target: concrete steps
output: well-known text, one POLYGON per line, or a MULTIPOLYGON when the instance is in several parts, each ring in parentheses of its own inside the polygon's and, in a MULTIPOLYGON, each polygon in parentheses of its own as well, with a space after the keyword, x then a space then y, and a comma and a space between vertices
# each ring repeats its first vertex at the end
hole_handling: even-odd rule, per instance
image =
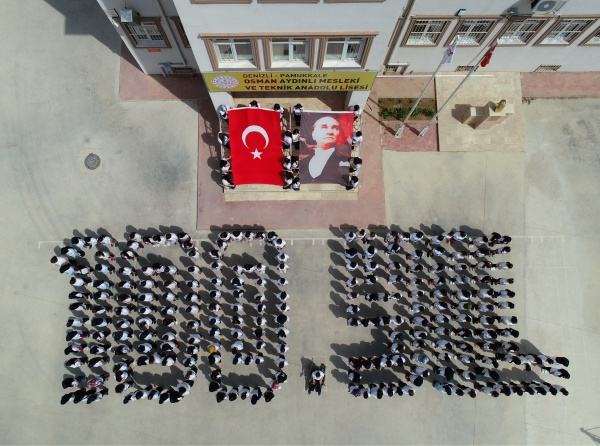
POLYGON ((332 184, 313 184, 309 185, 302 185, 300 191, 285 190, 281 187, 269 185, 238 185, 235 190, 227 189, 224 192, 225 202, 256 201, 268 201, 273 200, 280 201, 287 200, 291 201, 308 200, 358 200, 358 190, 351 191, 347 191, 344 186, 332 184))

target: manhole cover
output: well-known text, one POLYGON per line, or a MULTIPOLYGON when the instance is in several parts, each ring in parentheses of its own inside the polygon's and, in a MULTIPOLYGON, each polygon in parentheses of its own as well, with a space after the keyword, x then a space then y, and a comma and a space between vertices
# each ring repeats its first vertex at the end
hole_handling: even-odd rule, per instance
POLYGON ((86 156, 84 163, 85 165, 88 169, 93 170, 99 167, 101 160, 99 156, 93 153, 91 153, 86 156))

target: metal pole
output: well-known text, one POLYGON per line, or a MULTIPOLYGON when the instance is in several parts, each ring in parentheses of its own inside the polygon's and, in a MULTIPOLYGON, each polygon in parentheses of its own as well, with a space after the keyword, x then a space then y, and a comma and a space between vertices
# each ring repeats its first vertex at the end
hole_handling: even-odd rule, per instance
POLYGON ((424 95, 427 89, 435 77, 441 67, 444 63, 444 57, 440 62, 425 86, 422 90, 420 94, 415 103, 396 132, 394 137, 399 139, 402 134, 407 122, 413 114, 424 95))
POLYGON ((425 135, 429 129, 429 128, 437 119, 440 113, 445 107, 448 103, 456 94, 460 88, 467 80, 479 67, 483 59, 493 46, 491 46, 486 49, 485 53, 471 69, 465 77, 459 84, 437 111, 435 115, 421 131, 418 135, 420 137, 425 135))
POLYGON ((475 70, 476 70, 477 66, 474 66, 468 73, 446 100, 441 106, 438 110, 434 116, 428 123, 420 132, 418 135, 420 137, 425 135, 429 129, 430 126, 436 121, 438 116, 447 104, 456 94, 460 88, 466 81, 475 70))

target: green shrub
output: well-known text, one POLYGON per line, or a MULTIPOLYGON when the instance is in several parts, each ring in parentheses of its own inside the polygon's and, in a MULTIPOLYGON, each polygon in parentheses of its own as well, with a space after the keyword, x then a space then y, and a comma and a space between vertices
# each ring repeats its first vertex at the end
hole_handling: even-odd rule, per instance
POLYGON ((424 109, 419 109, 421 112, 421 114, 429 118, 431 118, 435 115, 436 111, 430 108, 426 108, 424 109))
MULTIPOLYGON (((410 110, 410 107, 381 107, 379 111, 380 118, 387 119, 402 120, 406 118, 410 110)), ((416 118, 423 117, 430 118, 435 115, 435 110, 428 108, 418 108, 413 112, 412 118, 416 118)))

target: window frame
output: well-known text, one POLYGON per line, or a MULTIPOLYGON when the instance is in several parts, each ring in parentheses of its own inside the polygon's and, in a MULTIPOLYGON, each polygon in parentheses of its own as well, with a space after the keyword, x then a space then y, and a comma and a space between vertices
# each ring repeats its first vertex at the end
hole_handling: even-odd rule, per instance
POLYGON ((451 24, 457 17, 451 16, 424 16, 422 17, 416 16, 411 18, 404 34, 400 46, 416 48, 423 47, 437 47, 445 36, 451 24), (440 32, 435 42, 428 44, 412 44, 408 42, 409 38, 415 27, 418 21, 443 21, 444 23, 440 32))
POLYGON ((213 70, 214 71, 255 71, 260 70, 260 61, 257 40, 257 38, 247 36, 235 35, 224 35, 222 36, 216 36, 207 38, 203 38, 213 70), (248 40, 251 46, 254 62, 252 66, 243 66, 239 63, 236 67, 237 62, 233 62, 229 65, 222 63, 220 58, 220 54, 217 48, 218 42, 220 40, 248 40))
POLYGON ((584 38, 584 40, 578 45, 581 46, 600 46, 600 41, 597 43, 589 43, 593 38, 597 36, 600 38, 600 26, 597 26, 588 36, 584 38))
POLYGON ((542 18, 526 17, 515 17, 508 20, 501 28, 497 34, 495 38, 498 46, 513 47, 526 46, 533 41, 538 34, 546 27, 548 22, 550 19, 546 18, 542 18), (501 43, 500 39, 507 31, 513 23, 520 22, 525 22, 529 20, 538 22, 538 27, 531 34, 525 42, 519 43, 501 43))
POLYGON ((274 37, 262 38, 265 69, 275 70, 287 70, 291 69, 296 70, 311 70, 314 66, 314 56, 315 38, 304 36, 272 36, 274 37), (291 62, 285 66, 284 62, 280 65, 274 65, 272 48, 273 40, 277 39, 287 39, 289 45, 292 40, 302 40, 306 41, 306 60, 304 64, 291 62))
POLYGON ((161 17, 140 17, 137 24, 135 23, 132 24, 128 23, 120 23, 123 25, 122 27, 125 33, 132 44, 136 49, 144 49, 155 48, 166 49, 171 48, 171 44, 162 26, 161 21, 161 17), (164 46, 141 46, 135 36, 130 26, 134 25, 143 24, 143 22, 152 22, 157 28, 161 35, 164 46))
POLYGON ((297 3, 295 4, 310 3, 317 3, 321 0, 257 0, 258 3, 271 4, 290 4, 297 3))
MULTIPOLYGON (((382 3, 386 1, 387 0, 323 0, 325 4, 326 3, 382 3)), ((265 1, 263 0, 258 0, 261 1, 265 1)))
POLYGON ((319 56, 317 65, 317 69, 324 69, 333 70, 340 69, 344 70, 353 69, 362 69, 365 67, 373 40, 375 35, 341 33, 338 35, 332 35, 320 38, 319 45, 319 56), (335 65, 328 65, 325 58, 328 45, 330 41, 344 39, 344 47, 346 49, 347 41, 351 39, 359 39, 363 40, 362 51, 359 59, 355 61, 355 64, 349 65, 351 64, 345 65, 342 63, 335 65))
POLYGON ((198 33, 197 38, 203 39, 212 67, 213 71, 256 71, 260 70, 261 62, 266 64, 266 69, 273 70, 279 70, 278 66, 274 68, 268 65, 269 51, 265 51, 264 41, 273 38, 305 38, 313 41, 313 48, 318 43, 319 47, 315 65, 313 61, 314 57, 314 48, 311 57, 310 68, 304 68, 318 70, 323 68, 324 50, 326 42, 329 38, 340 38, 345 37, 362 38, 366 38, 366 43, 363 50, 360 66, 324 67, 333 70, 339 69, 343 70, 364 69, 367 61, 374 38, 379 34, 377 31, 350 31, 348 32, 298 32, 290 33, 284 32, 270 33, 238 33, 234 34, 228 33, 198 33), (219 60, 216 53, 215 41, 221 39, 249 39, 253 42, 253 47, 256 64, 255 68, 228 66, 219 67, 219 60), (262 60, 261 60, 258 41, 263 40, 262 55, 262 60))
MULTIPOLYGON (((327 55, 329 54, 328 50, 329 44, 341 44, 341 52, 339 60, 341 66, 345 63, 353 63, 360 64, 366 43, 366 39, 363 37, 356 38, 352 37, 345 37, 343 38, 328 38, 325 44, 325 50, 324 67, 328 62, 327 55), (348 57, 348 53, 350 45, 357 45, 357 57, 348 57)), ((334 61, 338 61, 336 52, 334 61)))
POLYGON ((178 37, 180 38, 181 42, 185 48, 191 48, 190 42, 186 34, 182 24, 179 16, 172 16, 171 15, 170 20, 172 20, 179 35, 178 37))
POLYGON ((494 30, 501 18, 497 16, 461 16, 455 25, 444 45, 446 47, 451 45, 456 36, 458 36, 460 27, 466 22, 471 21, 490 21, 489 27, 482 36, 480 40, 476 44, 470 43, 462 43, 458 42, 457 45, 459 47, 479 47, 486 41, 489 36, 494 30))
POLYGON ((253 1, 251 0, 190 0, 191 5, 192 4, 201 4, 199 5, 206 4, 249 4, 253 1))
POLYGON ((556 19, 541 36, 537 40, 533 46, 550 47, 566 47, 571 45, 581 38, 584 33, 598 20, 598 16, 561 16, 556 18, 556 19), (550 34, 558 28, 561 22, 568 21, 575 21, 577 20, 584 20, 589 22, 577 33, 575 37, 566 43, 542 43, 550 34))

